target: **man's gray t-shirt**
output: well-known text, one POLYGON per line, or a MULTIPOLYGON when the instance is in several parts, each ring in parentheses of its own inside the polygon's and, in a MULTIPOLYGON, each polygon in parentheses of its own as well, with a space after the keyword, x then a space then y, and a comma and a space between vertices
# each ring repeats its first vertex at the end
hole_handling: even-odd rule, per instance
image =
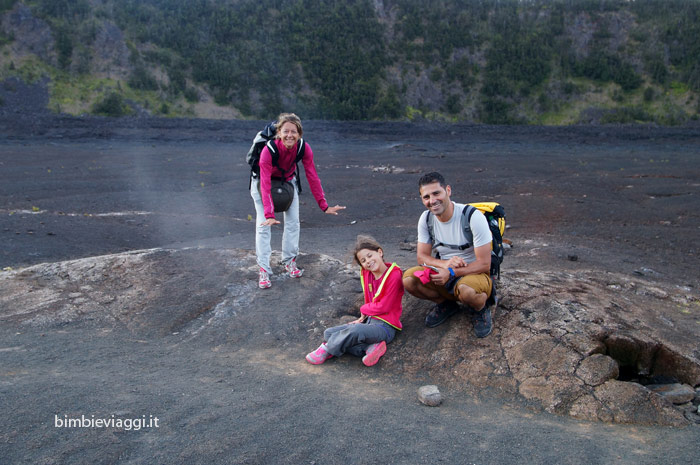
MULTIPOLYGON (((492 235, 485 217, 482 212, 477 209, 472 215, 470 222, 470 226, 473 236, 473 242, 472 246, 465 250, 452 249, 452 248, 441 246, 436 249, 442 259, 448 260, 454 256, 460 256, 468 263, 472 262, 476 260, 474 248, 492 243, 492 235)), ((461 226, 462 212, 466 205, 453 202, 454 208, 453 214, 450 220, 444 223, 434 218, 432 220, 433 227, 434 241, 445 244, 458 245, 466 244, 467 240, 461 226)), ((432 244, 430 237, 426 218, 429 212, 426 209, 421 216, 418 223, 418 242, 432 244)))

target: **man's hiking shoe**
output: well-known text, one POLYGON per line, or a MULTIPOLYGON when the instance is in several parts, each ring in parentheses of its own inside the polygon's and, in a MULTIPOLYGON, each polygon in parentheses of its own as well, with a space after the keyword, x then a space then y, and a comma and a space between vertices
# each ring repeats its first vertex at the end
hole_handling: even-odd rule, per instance
POLYGON ((289 263, 285 265, 285 269, 289 274, 290 277, 294 278, 298 278, 302 276, 303 272, 303 270, 301 270, 297 267, 295 259, 292 259, 289 263))
POLYGON ((382 342, 372 344, 368 346, 366 350, 366 355, 362 359, 363 364, 367 366, 372 366, 376 364, 379 360, 386 352, 386 345, 385 341, 380 341, 382 342))
POLYGON ((475 334, 479 338, 483 338, 487 336, 491 333, 493 325, 492 322, 492 310, 497 306, 498 300, 495 287, 493 287, 491 294, 487 300, 483 310, 474 313, 473 320, 475 334))
POLYGON ((323 363, 330 358, 334 356, 327 352, 325 343, 322 343, 316 350, 306 355, 306 360, 310 363, 314 365, 318 365, 323 363))
POLYGON ((425 322, 426 326, 431 328, 440 325, 452 315, 459 311, 459 306, 455 301, 445 300, 444 302, 435 305, 431 311, 427 316, 425 322))
POLYGON ((269 275, 264 269, 260 268, 259 273, 259 288, 263 289, 271 287, 271 282, 269 276, 269 275))
POLYGON ((476 312, 473 318, 474 330, 477 338, 483 338, 487 336, 491 333, 492 329, 492 316, 490 307, 485 307, 483 310, 476 312))

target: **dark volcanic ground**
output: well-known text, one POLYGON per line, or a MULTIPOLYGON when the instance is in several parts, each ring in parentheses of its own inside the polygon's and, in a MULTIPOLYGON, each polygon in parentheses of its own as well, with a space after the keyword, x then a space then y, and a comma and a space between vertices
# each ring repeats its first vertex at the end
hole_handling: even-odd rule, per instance
MULTIPOLYGON (((697 463, 697 428, 669 429, 588 423, 506 407, 487 392, 478 398, 451 391, 442 407, 433 410, 416 403, 415 384, 382 369, 369 371, 355 360, 307 371, 288 361, 305 353, 271 355, 277 342, 246 327, 230 338, 242 347, 220 355, 221 347, 205 340, 181 341, 174 335, 145 340, 123 331, 101 331, 79 324, 49 330, 4 326, 0 331, 0 410, 6 420, 0 428, 0 456, 7 463, 364 463, 697 463), (54 414, 99 415, 108 412, 123 416, 160 415, 165 425, 141 431, 74 430, 54 428, 54 414)), ((618 271, 698 290, 697 246, 699 242, 700 132, 695 128, 618 127, 539 128, 409 123, 346 123, 307 121, 304 126, 329 202, 348 206, 338 218, 319 211, 304 179, 301 252, 321 253, 345 260, 356 234, 372 233, 402 267, 414 263, 415 222, 423 208, 417 197, 417 180, 421 173, 438 169, 449 179, 456 201, 496 200, 505 206, 510 227, 505 236, 515 243, 502 268, 618 271)), ((29 265, 153 247, 254 248, 253 204, 247 192, 248 169, 243 157, 260 122, 82 118, 6 115, 0 121, 0 268, 20 268, 29 265)), ((279 248, 281 230, 277 227, 272 246, 279 248)))
MULTIPOLYGON (((415 241, 416 219, 423 208, 417 197, 417 177, 430 170, 443 171, 458 201, 496 200, 506 207, 511 240, 542 242, 537 258, 551 267, 590 267, 627 272, 650 273, 680 284, 695 284, 698 241, 700 226, 697 198, 700 187, 700 131, 692 128, 616 127, 549 128, 395 123, 341 123, 310 121, 304 125, 329 202, 348 205, 347 211, 336 219, 320 213, 306 186, 302 199, 302 250, 327 239, 324 254, 345 251, 357 233, 372 233, 392 251, 403 241, 415 241)), ((255 212, 247 190, 248 169, 243 157, 260 122, 56 118, 46 117, 33 118, 31 123, 5 120, 2 127, 0 205, 3 215, 0 230, 4 244, 0 266, 15 266, 194 241, 216 241, 246 248, 253 247, 252 226, 247 217, 255 212)))

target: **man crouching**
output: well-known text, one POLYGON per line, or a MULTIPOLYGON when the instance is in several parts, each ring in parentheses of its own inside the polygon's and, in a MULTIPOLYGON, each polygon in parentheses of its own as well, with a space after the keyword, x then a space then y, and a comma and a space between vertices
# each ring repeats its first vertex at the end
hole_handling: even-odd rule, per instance
POLYGON ((492 330, 492 317, 491 310, 495 303, 492 280, 489 275, 491 260, 492 235, 485 217, 479 210, 469 205, 455 203, 450 200, 451 188, 440 173, 433 172, 420 177, 419 188, 421 199, 427 210, 421 216, 418 223, 417 260, 419 266, 408 269, 403 276, 404 289, 415 297, 432 301, 436 304, 426 318, 426 327, 438 326, 459 310, 458 302, 472 308, 475 334, 480 338, 488 336, 492 330))

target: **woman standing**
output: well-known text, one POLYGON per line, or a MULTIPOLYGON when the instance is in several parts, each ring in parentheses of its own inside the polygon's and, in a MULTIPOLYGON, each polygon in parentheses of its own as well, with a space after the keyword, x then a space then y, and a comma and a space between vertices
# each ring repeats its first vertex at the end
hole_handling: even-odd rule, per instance
POLYGON ((272 273, 270 265, 271 245, 271 226, 280 223, 275 217, 274 207, 271 195, 271 178, 279 178, 291 182, 295 187, 293 200, 289 208, 283 213, 284 225, 282 244, 282 261, 286 270, 292 278, 300 278, 303 272, 297 267, 296 258, 299 252, 299 235, 300 231, 299 210, 299 181, 296 176, 296 158, 299 143, 305 144, 302 161, 312 194, 320 207, 325 213, 335 215, 346 207, 337 205, 329 208, 313 159, 313 153, 309 145, 301 139, 303 130, 300 118, 292 113, 283 113, 278 117, 276 137, 273 141, 279 154, 278 163, 273 165, 271 152, 266 146, 259 155, 260 176, 254 179, 251 185, 251 195, 254 201, 256 210, 256 254, 259 267, 259 287, 263 289, 272 286, 269 277, 272 273))

